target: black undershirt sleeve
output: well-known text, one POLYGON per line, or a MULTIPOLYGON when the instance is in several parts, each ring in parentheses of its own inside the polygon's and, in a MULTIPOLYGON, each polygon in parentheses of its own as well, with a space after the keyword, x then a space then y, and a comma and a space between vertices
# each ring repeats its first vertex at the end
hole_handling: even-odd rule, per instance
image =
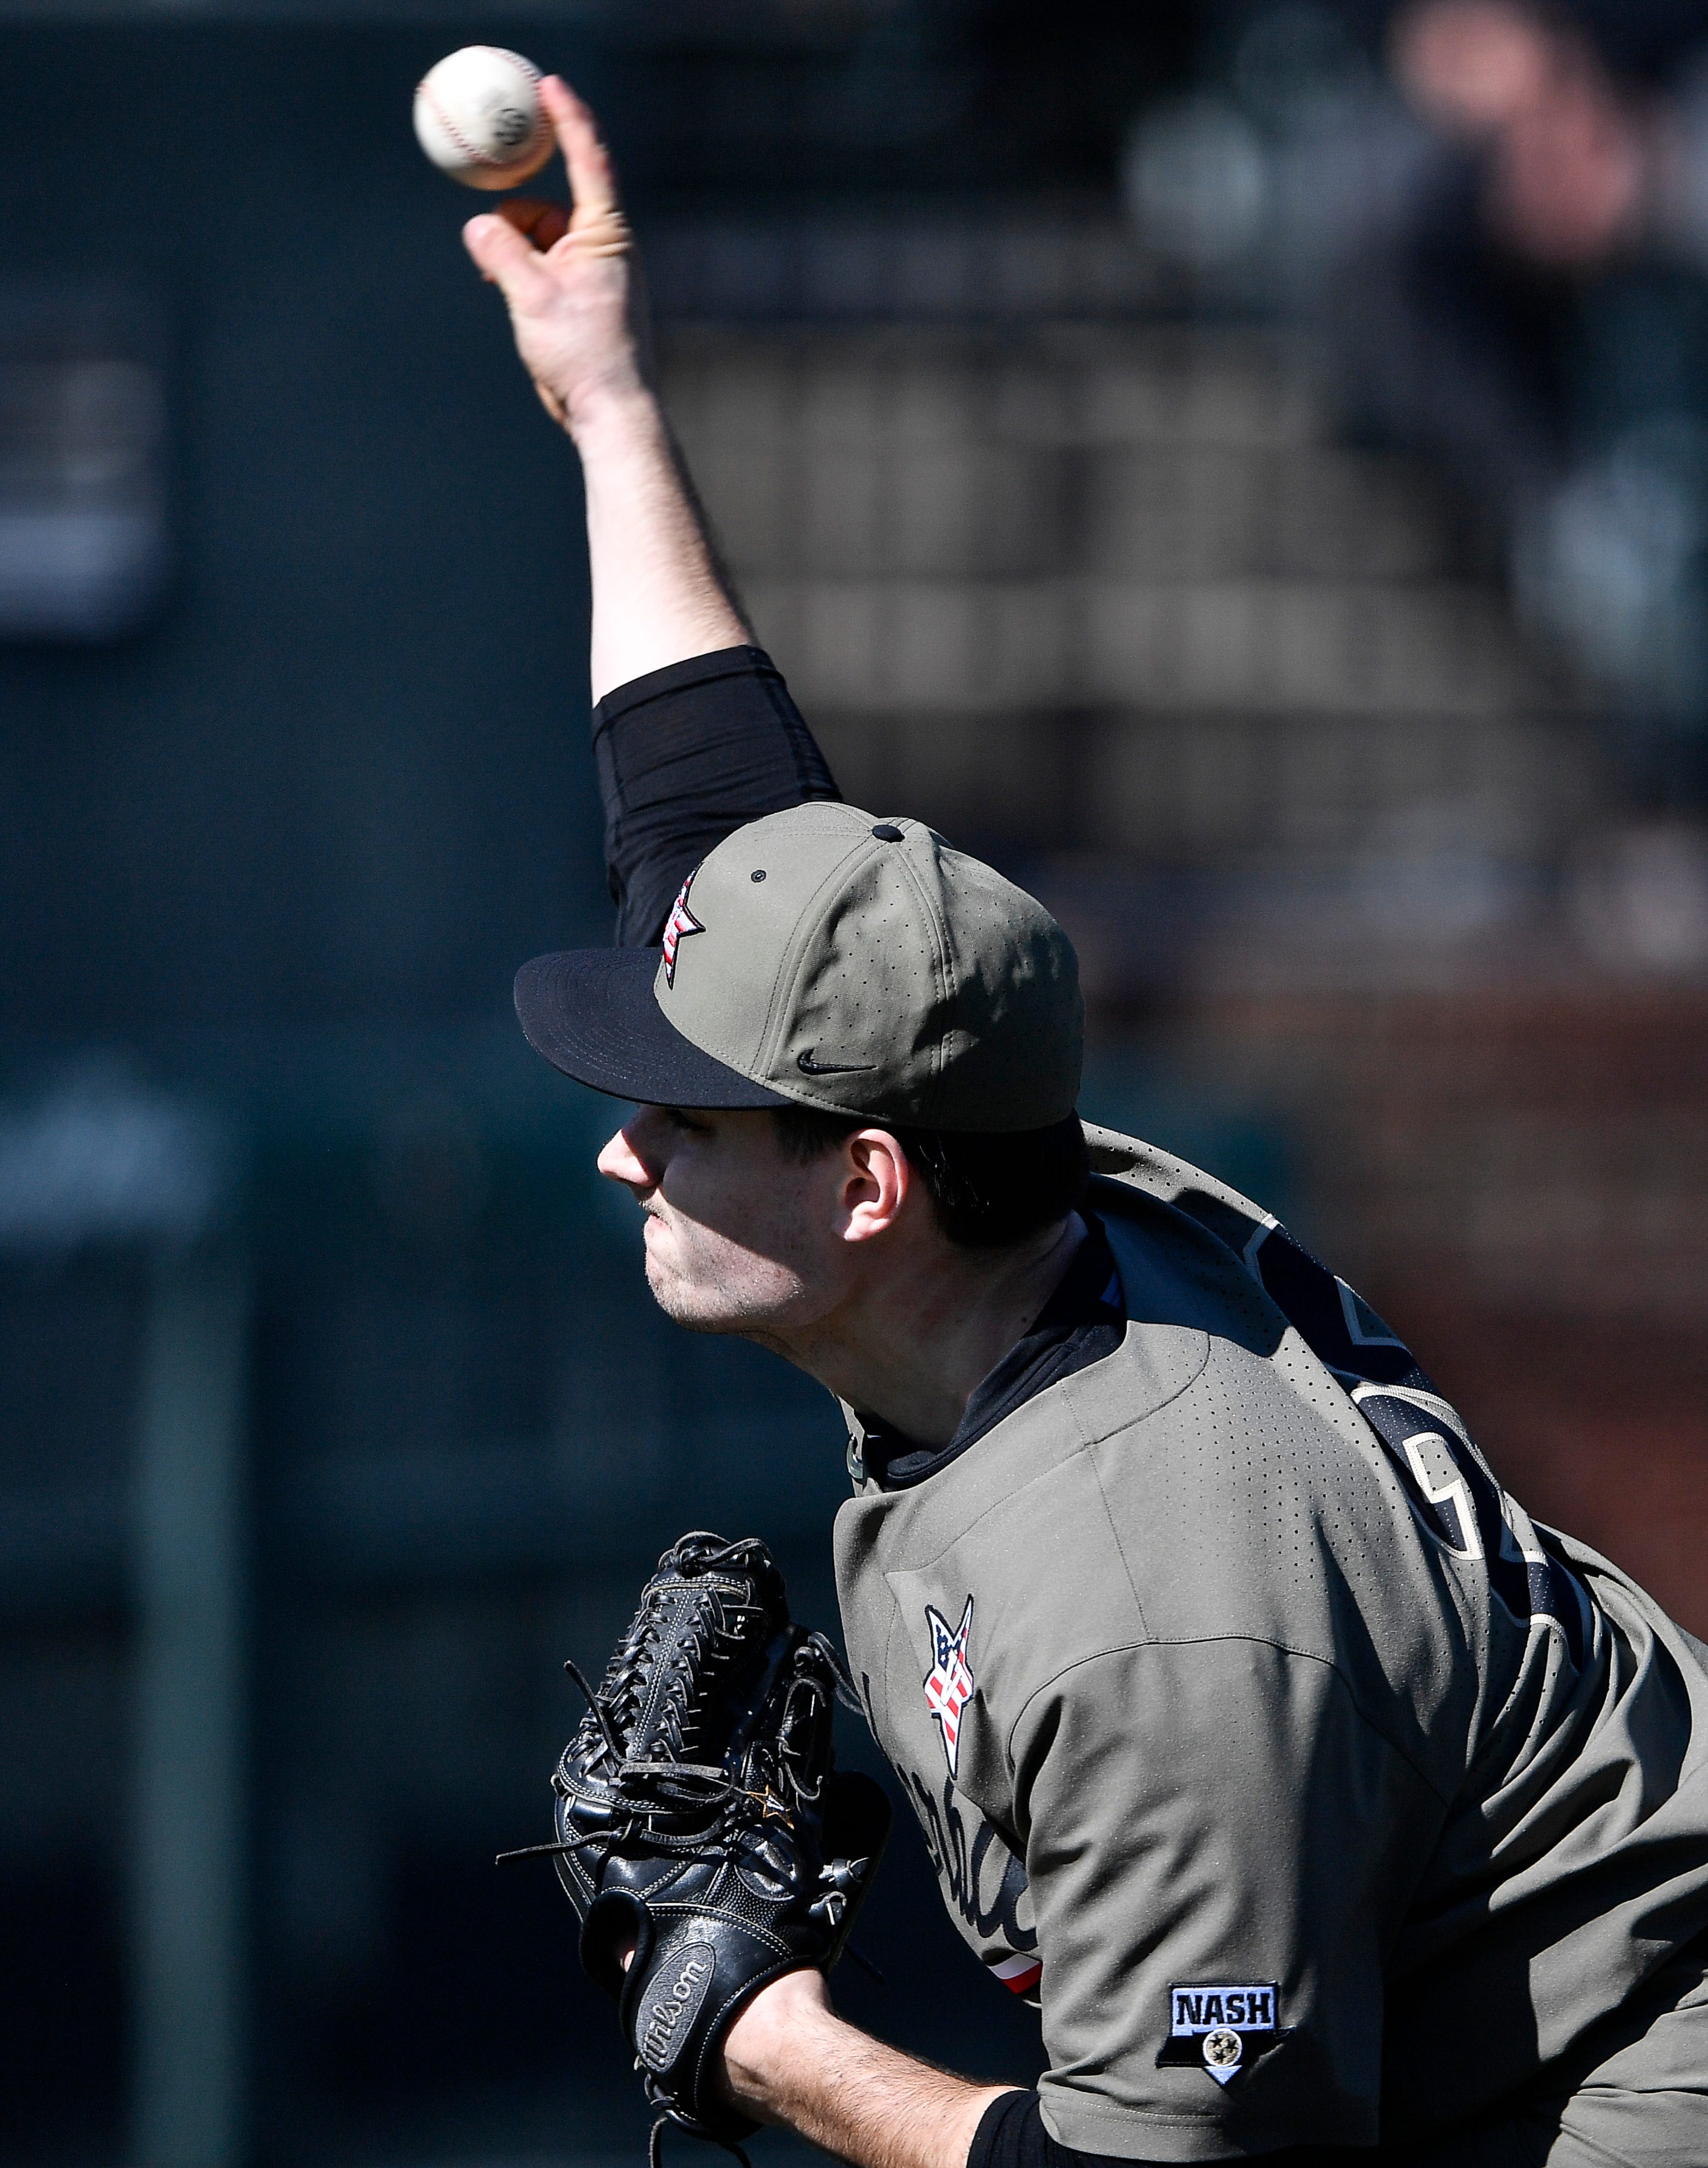
MULTIPOLYGON (((994 2101, 982 2116, 970 2147, 966 2168, 1162 2168, 1163 2165, 1077 2151, 1051 2139, 1042 2124, 1039 2095, 1034 2091, 1014 2091, 994 2101)), ((1240 2158, 1252 2161, 1254 2168, 1354 2168, 1374 2157, 1368 2150, 1305 2145, 1240 2158)))
POLYGON ((647 674, 615 689, 594 708, 593 746, 603 806, 608 880, 617 909, 616 945, 649 945, 660 941, 665 919, 684 879, 710 849, 748 821, 810 800, 840 798, 827 763, 777 669, 762 650, 746 646, 716 651, 647 674))

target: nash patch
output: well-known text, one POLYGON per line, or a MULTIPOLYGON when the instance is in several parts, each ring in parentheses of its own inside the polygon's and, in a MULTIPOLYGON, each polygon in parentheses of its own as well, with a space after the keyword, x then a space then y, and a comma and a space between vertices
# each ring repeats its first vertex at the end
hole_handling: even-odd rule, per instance
POLYGON ((1285 2034, 1280 2022, 1278 1989, 1274 1983, 1176 1985, 1170 1987, 1169 2036, 1157 2056, 1158 2065, 1196 2065, 1223 2087, 1285 2034))
POLYGON ((957 1773, 959 1739, 962 1714, 975 1690, 975 1680, 966 1659, 974 1602, 970 1593, 958 1628, 951 1629, 945 1618, 932 1606, 926 1606, 926 1618, 934 1661, 923 1684, 928 1707, 939 1725, 950 1777, 954 1779, 957 1773))
POLYGON ((693 916, 688 900, 692 882, 699 869, 697 866, 683 885, 674 902, 663 931, 662 948, 667 987, 673 989, 679 943, 684 937, 706 930, 693 916))

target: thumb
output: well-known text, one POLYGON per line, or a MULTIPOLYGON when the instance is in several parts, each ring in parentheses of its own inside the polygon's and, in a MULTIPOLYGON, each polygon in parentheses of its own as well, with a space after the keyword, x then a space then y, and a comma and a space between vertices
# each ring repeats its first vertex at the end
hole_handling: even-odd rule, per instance
POLYGON ((508 302, 524 306, 542 298, 551 284, 537 249, 510 222, 496 214, 483 214, 470 220, 462 231, 466 249, 484 278, 498 285, 508 302))

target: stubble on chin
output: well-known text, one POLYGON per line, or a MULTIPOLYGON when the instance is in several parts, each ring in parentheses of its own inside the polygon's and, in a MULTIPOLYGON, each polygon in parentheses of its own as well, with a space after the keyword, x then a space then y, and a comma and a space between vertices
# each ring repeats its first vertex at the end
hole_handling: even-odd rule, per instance
POLYGON ((657 1307, 673 1323, 688 1330, 705 1331, 716 1329, 698 1314, 692 1305, 683 1301, 680 1290, 671 1278, 649 1267, 646 1275, 648 1286, 657 1307))
POLYGON ((644 1268, 647 1283, 657 1305, 673 1323, 690 1331, 713 1334, 738 1331, 740 1321, 721 1299, 719 1289, 695 1287, 658 1256, 653 1244, 648 1242, 644 1268))
POLYGON ((697 1257, 693 1262, 700 1268, 684 1273, 663 1254, 657 1235, 646 1246, 646 1274, 649 1289, 659 1309, 677 1326, 695 1333, 739 1336, 781 1348, 774 1333, 799 1292, 791 1275, 780 1285, 769 1284, 764 1278, 757 1286, 742 1268, 745 1260, 737 1255, 721 1269, 697 1257))

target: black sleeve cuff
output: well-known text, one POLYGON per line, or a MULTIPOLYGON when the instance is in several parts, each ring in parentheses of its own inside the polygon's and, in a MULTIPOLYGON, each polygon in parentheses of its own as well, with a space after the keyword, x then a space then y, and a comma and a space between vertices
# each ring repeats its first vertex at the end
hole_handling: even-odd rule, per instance
POLYGON ((840 794, 821 752, 769 656, 754 646, 716 651, 647 674, 613 690, 593 710, 593 751, 604 810, 608 879, 617 909, 617 945, 646 945, 660 940, 664 920, 683 882, 707 852, 749 820, 812 800, 837 800, 840 794))
MULTIPOLYGON (((1040 2098, 1035 2090, 1005 2092, 984 2112, 971 2144, 966 2168, 1161 2168, 1161 2164, 1083 2153, 1066 2146, 1051 2138, 1042 2123, 1040 2098)), ((1375 2157, 1367 2150, 1306 2145, 1237 2158, 1253 2160, 1253 2168, 1356 2168, 1375 2157)))
POLYGON ((966 2168, 1041 2168, 1043 2157, 1040 2147, 1050 2143, 1041 2126, 1039 2096, 1035 2091, 1018 2090, 1003 2094, 987 2108, 976 2130, 967 2156, 966 2168))

